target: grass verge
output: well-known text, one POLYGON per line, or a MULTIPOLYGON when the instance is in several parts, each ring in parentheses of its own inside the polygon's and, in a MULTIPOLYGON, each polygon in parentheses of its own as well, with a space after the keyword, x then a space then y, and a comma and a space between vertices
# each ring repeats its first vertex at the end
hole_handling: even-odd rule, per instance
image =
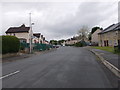
POLYGON ((92 48, 98 49, 110 52, 115 54, 119 54, 120 56, 120 52, 115 52, 114 47, 102 47, 96 46, 92 46, 92 48))

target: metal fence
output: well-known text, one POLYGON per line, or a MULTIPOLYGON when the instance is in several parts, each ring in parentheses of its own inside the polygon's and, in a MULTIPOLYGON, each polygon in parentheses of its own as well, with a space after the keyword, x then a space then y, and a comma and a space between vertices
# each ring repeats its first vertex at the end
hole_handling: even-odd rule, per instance
MULTIPOLYGON (((53 46, 49 44, 43 44, 35 43, 37 44, 32 44, 32 47, 34 51, 39 51, 50 50, 48 49, 53 48, 53 46)), ((20 47, 24 49, 27 48, 31 47, 30 46, 30 44, 28 43, 22 43, 24 42, 20 43, 20 47)))
POLYGON ((45 44, 40 44, 38 43, 33 45, 33 50, 40 51, 48 50, 53 47, 51 46, 53 45, 45 44))

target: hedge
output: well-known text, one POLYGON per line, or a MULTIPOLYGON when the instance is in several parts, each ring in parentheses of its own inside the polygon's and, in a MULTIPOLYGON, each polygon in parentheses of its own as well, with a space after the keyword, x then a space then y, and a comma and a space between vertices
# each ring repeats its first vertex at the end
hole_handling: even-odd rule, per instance
POLYGON ((10 53, 14 53, 18 52, 20 47, 20 43, 18 38, 14 36, 2 36, 2 54, 10 53))
POLYGON ((75 42, 74 46, 79 47, 87 46, 87 43, 85 41, 81 41, 76 43, 75 42))

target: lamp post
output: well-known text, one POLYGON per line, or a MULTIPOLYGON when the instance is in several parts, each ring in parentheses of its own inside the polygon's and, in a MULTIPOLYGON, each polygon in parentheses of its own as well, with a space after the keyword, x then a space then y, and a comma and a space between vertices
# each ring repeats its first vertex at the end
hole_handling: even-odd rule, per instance
POLYGON ((29 37, 30 49, 30 53, 32 53, 32 25, 34 25, 34 23, 31 23, 31 13, 29 13, 29 20, 30 32, 29 37))
POLYGON ((31 13, 29 13, 29 24, 30 28, 29 37, 30 49, 30 54, 32 51, 31 43, 32 45, 31 40, 31 13))

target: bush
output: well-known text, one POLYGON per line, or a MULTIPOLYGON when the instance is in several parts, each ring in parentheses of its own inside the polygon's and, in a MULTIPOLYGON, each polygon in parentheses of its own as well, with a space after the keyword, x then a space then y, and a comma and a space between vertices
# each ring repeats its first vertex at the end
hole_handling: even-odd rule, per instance
POLYGON ((114 53, 120 53, 120 50, 119 46, 117 46, 115 47, 114 45, 114 53))
POLYGON ((2 54, 10 53, 14 53, 18 52, 20 47, 20 43, 18 38, 14 36, 2 36, 2 54))
POLYGON ((74 46, 79 47, 83 47, 83 44, 81 42, 77 42, 79 43, 74 44, 74 46))
POLYGON ((77 47, 82 47, 87 45, 88 44, 84 41, 81 41, 75 44, 73 45, 77 47))
POLYGON ((25 47, 20 45, 20 50, 25 50, 25 47))

